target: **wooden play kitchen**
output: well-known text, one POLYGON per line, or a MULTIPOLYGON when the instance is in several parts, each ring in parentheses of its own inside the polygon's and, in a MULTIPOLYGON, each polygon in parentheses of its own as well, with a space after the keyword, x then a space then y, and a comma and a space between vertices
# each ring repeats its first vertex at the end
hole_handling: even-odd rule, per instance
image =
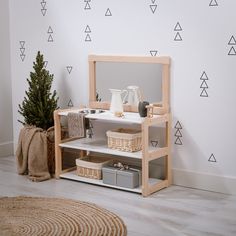
POLYGON ((103 134, 100 138, 98 133, 91 138, 85 137, 81 138, 77 137, 68 138, 62 140, 61 134, 62 126, 62 117, 67 117, 68 113, 75 112, 73 113, 83 112, 84 109, 64 109, 54 111, 55 131, 55 172, 56 178, 64 178, 114 188, 140 193, 144 196, 147 196, 171 185, 172 181, 171 166, 171 144, 170 140, 171 124, 171 114, 169 110, 169 102, 170 58, 165 56, 161 57, 139 56, 117 56, 95 55, 89 55, 88 59, 89 67, 89 107, 85 109, 96 111, 85 114, 85 118, 91 121, 103 123, 105 128, 111 124, 115 124, 119 126, 121 130, 115 131, 108 128, 105 133, 109 135, 105 139, 103 134), (127 104, 123 104, 123 112, 120 117, 115 115, 110 110, 110 102, 97 101, 96 96, 96 62, 146 63, 153 64, 158 64, 162 66, 162 92, 162 101, 154 103, 151 102, 147 107, 147 117, 140 117, 137 105, 127 104), (121 157, 128 160, 130 159, 140 161, 141 167, 141 185, 134 188, 128 188, 105 183, 101 179, 95 178, 89 178, 79 175, 76 169, 76 165, 72 168, 62 169, 63 157, 62 152, 64 148, 69 148, 78 151, 83 158, 91 153, 99 156, 105 155, 113 159, 113 157, 121 157), (150 144, 149 134, 151 129, 156 126, 162 126, 165 130, 165 145, 154 149, 150 144), (149 171, 150 162, 160 158, 164 158, 164 176, 162 179, 150 178, 149 171), (140 128, 140 132, 129 132, 132 134, 134 133, 135 141, 132 140, 131 149, 125 150, 127 141, 123 140, 131 134, 119 137, 119 133, 123 133, 130 128, 126 128, 133 125, 140 128), (135 146, 133 150, 133 145, 139 145, 140 149, 135 146), (117 142, 116 138, 122 139, 117 142), (119 146, 116 142, 122 147, 115 148, 119 146))

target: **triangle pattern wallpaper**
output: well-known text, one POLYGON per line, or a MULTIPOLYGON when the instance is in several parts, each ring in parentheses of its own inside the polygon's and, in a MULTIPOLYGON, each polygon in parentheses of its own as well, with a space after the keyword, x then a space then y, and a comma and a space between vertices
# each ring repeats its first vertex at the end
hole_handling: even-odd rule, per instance
POLYGON ((179 170, 184 176, 185 171, 194 173, 209 174, 222 178, 229 176, 236 179, 235 166, 235 157, 236 111, 235 107, 236 95, 236 13, 235 15, 236 1, 222 0, 177 1, 149 0, 134 1, 94 0, 75 1, 55 0, 45 1, 47 0, 33 1, 26 0, 16 1, 10 0, 10 24, 11 46, 12 81, 13 101, 14 139, 16 143, 21 124, 16 121, 20 118, 17 110, 19 102, 23 99, 27 84, 26 80, 31 70, 37 51, 41 51, 47 63, 47 69, 54 74, 53 89, 56 89, 59 97, 59 107, 64 108, 88 104, 88 63, 87 59, 89 54, 167 56, 171 56, 171 82, 172 144, 173 170, 179 170))

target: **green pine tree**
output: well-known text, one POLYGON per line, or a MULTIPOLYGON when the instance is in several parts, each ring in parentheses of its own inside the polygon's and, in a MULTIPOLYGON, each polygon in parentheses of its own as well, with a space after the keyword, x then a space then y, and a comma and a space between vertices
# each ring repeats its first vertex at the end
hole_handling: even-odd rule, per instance
POLYGON ((34 72, 30 72, 30 79, 26 78, 29 85, 28 91, 25 91, 26 95, 21 105, 19 103, 19 108, 18 112, 24 117, 24 122, 20 121, 23 125, 31 125, 42 128, 42 129, 46 130, 50 127, 54 125, 53 114, 54 110, 58 109, 57 103, 58 99, 55 89, 52 93, 50 92, 54 74, 49 74, 49 71, 44 68, 45 63, 42 55, 39 50, 36 57, 36 62, 33 62, 33 66, 34 72))

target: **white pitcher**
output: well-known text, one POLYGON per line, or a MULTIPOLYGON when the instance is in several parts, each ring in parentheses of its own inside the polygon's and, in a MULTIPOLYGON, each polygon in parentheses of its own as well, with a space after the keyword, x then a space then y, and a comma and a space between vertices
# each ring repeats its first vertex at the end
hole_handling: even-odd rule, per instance
POLYGON ((127 90, 112 89, 108 89, 110 90, 112 94, 110 107, 110 111, 114 113, 117 112, 123 112, 123 104, 122 99, 122 95, 123 93, 125 97, 127 93, 127 90))
POLYGON ((142 99, 141 92, 138 86, 128 86, 127 89, 128 92, 124 99, 127 101, 127 104, 135 106, 138 106, 138 104, 142 99))

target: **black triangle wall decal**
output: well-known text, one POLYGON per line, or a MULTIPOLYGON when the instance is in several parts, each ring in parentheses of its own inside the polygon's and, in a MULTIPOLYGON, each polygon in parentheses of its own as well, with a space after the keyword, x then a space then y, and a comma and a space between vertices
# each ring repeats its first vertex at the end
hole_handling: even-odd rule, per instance
POLYGON ((91 33, 91 30, 88 24, 85 29, 85 33, 91 33))
POLYGON ((24 49, 25 41, 20 41, 20 45, 22 49, 23 47, 24 49))
POLYGON ((174 31, 182 31, 182 27, 180 25, 178 21, 174 29, 174 31))
POLYGON ((66 67, 69 74, 70 74, 73 68, 72 66, 68 66, 66 67))
POLYGON ((47 32, 47 33, 51 33, 49 34, 53 33, 53 31, 50 25, 47 32))
POLYGON ((234 47, 232 46, 229 52, 228 51, 228 55, 236 55, 236 51, 234 47))
POLYGON ((112 16, 110 9, 108 8, 105 14, 105 16, 112 16))
POLYGON ((216 0, 211 0, 211 3, 210 1, 209 6, 218 6, 218 4, 216 0))
POLYGON ((228 45, 236 45, 236 41, 233 35, 232 35, 228 43, 228 45))
POLYGON ((214 154, 211 154, 211 155, 208 160, 210 162, 216 162, 216 158, 215 158, 214 154))
POLYGON ((203 80, 208 80, 208 77, 205 71, 204 71, 201 76, 200 79, 203 80))
POLYGON ((175 37, 174 40, 177 41, 182 41, 182 38, 179 32, 177 32, 175 37))
POLYGON ((201 93, 200 96, 203 97, 208 97, 208 94, 205 88, 204 88, 201 93))
POLYGON ((182 127, 179 121, 178 120, 175 126, 176 129, 182 129, 182 127))
POLYGON ((150 8, 153 14, 154 14, 157 8, 157 5, 150 5, 150 8))
POLYGON ((150 52, 151 56, 156 56, 157 54, 157 50, 151 50, 150 52))
POLYGON ((53 38, 51 34, 50 34, 48 38, 48 42, 53 42, 53 38))

